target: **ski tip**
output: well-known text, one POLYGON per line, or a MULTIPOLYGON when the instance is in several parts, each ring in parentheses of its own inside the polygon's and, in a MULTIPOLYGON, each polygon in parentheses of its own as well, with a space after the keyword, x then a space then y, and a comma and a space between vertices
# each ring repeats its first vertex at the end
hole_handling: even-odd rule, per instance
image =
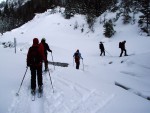
POLYGON ((16 96, 19 96, 18 92, 17 94, 16 92, 16 96))
POLYGON ((35 101, 35 95, 32 95, 32 99, 30 100, 35 101))
POLYGON ((121 61, 122 64, 124 61, 121 61))
POLYGON ((114 62, 110 61, 109 64, 112 64, 114 62))
POLYGON ((35 101, 35 99, 32 99, 32 101, 35 101))

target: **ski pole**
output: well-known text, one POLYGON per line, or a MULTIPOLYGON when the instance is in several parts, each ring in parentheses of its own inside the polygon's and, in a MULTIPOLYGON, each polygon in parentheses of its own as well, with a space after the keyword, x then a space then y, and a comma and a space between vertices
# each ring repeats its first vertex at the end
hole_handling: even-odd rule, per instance
POLYGON ((82 58, 83 70, 84 72, 84 65, 83 60, 82 58))
POLYGON ((73 67, 74 65, 74 56, 73 58, 73 67))
POLYGON ((51 51, 52 62, 53 60, 54 69, 55 71, 55 65, 54 64, 52 52, 51 51))
POLYGON ((105 50, 111 57, 113 56, 108 52, 105 50))
POLYGON ((26 70, 21 83, 18 91, 16 94, 16 96, 19 96, 19 93, 24 80, 26 73, 28 69, 28 67, 26 67, 26 70))
POLYGON ((51 78, 49 68, 48 71, 50 79, 51 84, 53 91, 54 94, 54 90, 51 78))

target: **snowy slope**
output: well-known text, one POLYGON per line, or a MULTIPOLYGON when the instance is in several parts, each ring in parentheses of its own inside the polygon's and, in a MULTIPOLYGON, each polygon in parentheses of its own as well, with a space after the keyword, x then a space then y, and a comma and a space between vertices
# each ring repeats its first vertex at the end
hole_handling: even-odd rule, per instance
MULTIPOLYGON (((117 33, 112 39, 108 39, 103 36, 103 27, 99 23, 99 18, 97 21, 95 28, 95 33, 89 32, 84 16, 80 15, 77 15, 69 20, 65 20, 60 13, 52 14, 51 15, 49 10, 42 14, 37 14, 35 18, 21 27, 5 33, 4 35, 0 37, 0 42, 13 41, 15 37, 17 40, 17 53, 14 54, 14 48, 4 48, 0 45, 1 56, 0 63, 0 89, 2 89, 2 93, 0 93, 0 113, 72 113, 150 113, 150 103, 148 99, 150 96, 150 84, 149 80, 150 66, 150 49, 149 51, 150 43, 150 38, 138 35, 137 25, 129 25, 123 26, 120 19, 116 24, 118 25, 115 28, 117 33), (55 67, 55 71, 53 65, 49 65, 52 80, 54 88, 54 94, 53 92, 48 73, 43 75, 44 91, 43 97, 41 98, 36 97, 36 101, 31 101, 30 86, 30 70, 28 69, 27 73, 18 97, 15 95, 18 90, 20 84, 26 69, 26 56, 28 49, 32 44, 33 37, 41 38, 45 37, 48 44, 53 51, 53 55, 54 61, 69 63, 69 67, 55 67), (80 66, 80 70, 76 70, 72 55, 78 49, 79 49, 84 59, 80 66), (127 41, 126 45, 128 54, 135 54, 127 57, 118 57, 120 53, 120 49, 118 47, 118 42, 123 40, 127 41), (106 51, 106 57, 100 57, 98 45, 99 41, 103 41, 106 51), (74 31, 74 26, 77 21, 80 28, 74 31), (81 31, 83 24, 85 24, 83 34, 81 31), (109 64, 110 60, 114 63, 109 64), (123 88, 122 87, 128 88, 127 90, 123 88), (122 64, 121 61, 125 61, 122 64)), ((50 62, 53 58, 49 52, 48 58, 50 62)))

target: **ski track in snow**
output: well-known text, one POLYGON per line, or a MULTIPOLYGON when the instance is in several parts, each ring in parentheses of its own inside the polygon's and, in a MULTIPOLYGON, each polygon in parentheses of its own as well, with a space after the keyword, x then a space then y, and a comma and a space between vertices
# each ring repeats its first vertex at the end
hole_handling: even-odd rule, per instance
MULTIPOLYGON (((21 90, 19 96, 15 96, 15 93, 14 96, 14 100, 11 106, 8 111, 10 112, 8 113, 43 113, 45 112, 41 112, 43 108, 43 103, 42 105, 43 101, 41 99, 36 99, 36 103, 35 101, 32 101, 32 97, 30 92, 29 87, 25 88, 21 88, 23 89, 21 90)), ((37 94, 36 97, 37 98, 37 94)))
POLYGON ((44 87, 43 91, 43 95, 40 99, 36 93, 35 101, 32 101, 31 98, 30 88, 26 86, 25 86, 21 89, 19 97, 15 96, 12 104, 9 109, 9 113, 99 113, 103 107, 109 103, 114 97, 114 94, 107 94, 103 92, 100 92, 96 90, 90 90, 84 87, 79 85, 80 84, 75 84, 68 80, 64 79, 65 78, 55 76, 52 80, 53 85, 54 89, 54 94, 53 92, 50 81, 50 79, 47 72, 47 74, 43 78, 44 87), (71 93, 67 94, 68 90, 71 93))

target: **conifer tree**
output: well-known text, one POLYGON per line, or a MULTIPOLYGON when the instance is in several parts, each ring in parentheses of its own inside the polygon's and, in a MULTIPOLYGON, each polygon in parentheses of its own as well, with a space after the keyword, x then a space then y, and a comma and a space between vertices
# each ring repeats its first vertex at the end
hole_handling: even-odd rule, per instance
POLYGON ((147 33, 148 36, 150 36, 150 0, 142 0, 142 7, 141 11, 143 15, 140 16, 139 25, 140 26, 142 31, 147 33))
POLYGON ((123 23, 126 24, 130 23, 131 19, 130 15, 128 14, 132 11, 130 9, 132 1, 133 0, 122 0, 123 10, 123 16, 122 14, 123 18, 123 23))
POLYGON ((116 31, 114 30, 112 20, 110 20, 106 22, 103 27, 104 27, 104 33, 105 37, 109 38, 113 36, 114 35, 116 31))

